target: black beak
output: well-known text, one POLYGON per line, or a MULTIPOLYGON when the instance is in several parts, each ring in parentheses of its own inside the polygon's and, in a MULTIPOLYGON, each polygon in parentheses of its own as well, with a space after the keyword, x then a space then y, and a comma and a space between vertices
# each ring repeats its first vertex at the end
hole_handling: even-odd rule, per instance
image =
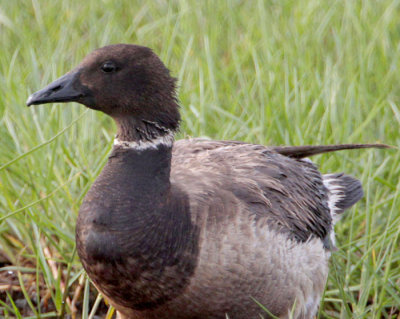
POLYGON ((80 84, 79 77, 79 71, 73 71, 66 74, 53 82, 44 88, 30 95, 26 103, 27 106, 41 104, 56 102, 64 102, 81 101, 85 96, 87 92, 84 87, 80 84))

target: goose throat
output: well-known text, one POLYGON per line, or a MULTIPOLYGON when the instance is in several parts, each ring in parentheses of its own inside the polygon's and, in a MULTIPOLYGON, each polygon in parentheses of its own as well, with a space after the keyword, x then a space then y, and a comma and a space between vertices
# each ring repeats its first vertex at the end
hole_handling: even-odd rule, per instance
POLYGON ((171 131, 167 131, 169 132, 164 135, 149 139, 141 139, 129 141, 121 140, 118 136, 114 140, 114 146, 120 147, 124 149, 142 150, 151 149, 157 149, 161 146, 171 148, 174 141, 174 133, 171 131))
POLYGON ((145 119, 137 119, 128 116, 124 117, 113 117, 117 125, 117 133, 114 142, 114 146, 126 149, 138 150, 139 151, 150 149, 157 149, 161 146, 171 148, 174 141, 174 136, 175 130, 168 128, 157 122, 145 119))

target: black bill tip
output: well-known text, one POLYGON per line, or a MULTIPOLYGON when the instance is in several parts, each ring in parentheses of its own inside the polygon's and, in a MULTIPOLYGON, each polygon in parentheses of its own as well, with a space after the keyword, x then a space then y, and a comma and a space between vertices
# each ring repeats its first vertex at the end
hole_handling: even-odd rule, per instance
POLYGON ((26 104, 28 107, 34 104, 34 94, 33 94, 29 96, 26 102, 26 104))
POLYGON ((66 74, 60 78, 56 80, 44 88, 30 95, 26 102, 27 106, 50 103, 57 102, 70 102, 77 101, 85 95, 79 82, 79 72, 71 72, 66 74))
POLYGON ((29 96, 26 102, 26 104, 28 107, 32 105, 37 105, 42 103, 44 103, 39 100, 41 99, 38 99, 38 95, 37 93, 41 91, 39 91, 34 93, 29 96))

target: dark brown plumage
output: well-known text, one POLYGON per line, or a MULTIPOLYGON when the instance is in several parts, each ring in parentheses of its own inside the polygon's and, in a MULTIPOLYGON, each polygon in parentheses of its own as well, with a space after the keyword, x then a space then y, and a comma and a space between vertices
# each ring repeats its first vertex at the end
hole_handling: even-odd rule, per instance
POLYGON ((343 149, 387 146, 374 144, 286 147, 268 147, 232 141, 182 140, 173 144, 173 134, 178 128, 180 119, 175 90, 175 81, 158 57, 149 48, 122 44, 101 48, 88 55, 78 67, 29 98, 26 104, 75 101, 110 115, 117 123, 118 131, 113 150, 105 167, 87 194, 80 210, 76 231, 77 249, 83 265, 94 284, 110 301, 124 318, 177 318, 188 319, 251 318, 270 317, 256 304, 255 299, 280 318, 288 318, 294 307, 294 318, 312 318, 315 314, 326 282, 330 250, 333 246, 333 219, 361 198, 363 189, 357 180, 344 174, 321 175, 314 165, 303 157, 343 149))

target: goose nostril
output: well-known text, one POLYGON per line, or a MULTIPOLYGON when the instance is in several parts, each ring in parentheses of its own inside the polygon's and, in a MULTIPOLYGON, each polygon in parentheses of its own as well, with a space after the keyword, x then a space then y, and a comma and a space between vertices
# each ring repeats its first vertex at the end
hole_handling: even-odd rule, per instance
POLYGON ((53 88, 51 88, 51 90, 52 92, 56 92, 60 90, 62 87, 61 85, 58 85, 53 88))

